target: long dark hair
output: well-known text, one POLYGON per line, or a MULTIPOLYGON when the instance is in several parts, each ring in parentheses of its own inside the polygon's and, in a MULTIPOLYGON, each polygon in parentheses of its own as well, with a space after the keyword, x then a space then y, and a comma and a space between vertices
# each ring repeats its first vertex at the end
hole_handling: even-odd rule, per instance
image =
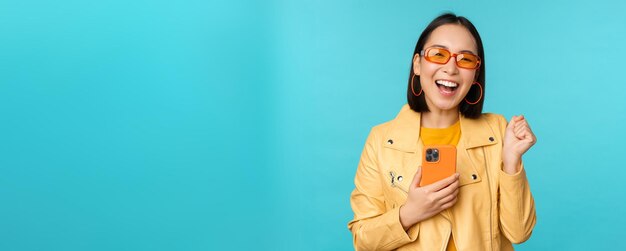
MULTIPOLYGON (((446 24, 459 24, 466 28, 472 35, 477 42, 478 55, 481 59, 481 63, 476 81, 482 85, 482 98, 478 103, 471 105, 462 100, 460 104, 459 108, 462 115, 468 118, 478 118, 482 113, 483 104, 485 99, 485 59, 482 41, 478 32, 474 25, 466 18, 462 16, 458 16, 452 13, 445 13, 434 19, 424 30, 420 36, 415 47, 414 52, 411 58, 411 68, 410 66, 407 94, 408 103, 411 109, 417 112, 429 112, 428 107, 424 95, 414 96, 411 84, 412 77, 415 93, 421 89, 420 76, 416 75, 414 78, 413 65, 413 59, 415 55, 420 53, 431 34, 437 28, 446 24)), ((466 96, 466 99, 473 101, 479 99, 481 90, 474 84, 466 96)))

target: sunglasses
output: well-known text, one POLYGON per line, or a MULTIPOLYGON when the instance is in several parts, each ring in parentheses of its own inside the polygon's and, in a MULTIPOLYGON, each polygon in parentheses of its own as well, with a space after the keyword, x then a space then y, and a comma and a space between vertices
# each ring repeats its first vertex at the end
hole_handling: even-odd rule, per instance
POLYGON ((468 69, 477 69, 480 65, 481 61, 479 56, 469 53, 465 52, 457 54, 452 53, 448 50, 443 48, 432 47, 421 51, 420 55, 424 57, 427 61, 438 64, 446 64, 453 56, 455 59, 456 65, 461 68, 468 69))

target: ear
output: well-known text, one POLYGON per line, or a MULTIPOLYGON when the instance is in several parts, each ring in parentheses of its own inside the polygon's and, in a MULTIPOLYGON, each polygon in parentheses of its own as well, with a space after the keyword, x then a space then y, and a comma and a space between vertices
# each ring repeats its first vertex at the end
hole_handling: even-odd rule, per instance
POLYGON ((414 74, 419 76, 420 74, 420 70, 421 66, 420 61, 420 57, 419 53, 418 53, 414 55, 413 62, 413 70, 414 74))

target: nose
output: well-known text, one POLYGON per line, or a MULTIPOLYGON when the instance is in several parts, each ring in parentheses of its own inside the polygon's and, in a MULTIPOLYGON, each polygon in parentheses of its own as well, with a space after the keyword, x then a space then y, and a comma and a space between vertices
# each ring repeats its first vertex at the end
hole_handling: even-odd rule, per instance
POLYGON ((454 75, 458 74, 459 70, 457 65, 456 64, 456 56, 458 55, 455 55, 451 56, 447 63, 442 67, 442 70, 446 73, 450 75, 454 75))

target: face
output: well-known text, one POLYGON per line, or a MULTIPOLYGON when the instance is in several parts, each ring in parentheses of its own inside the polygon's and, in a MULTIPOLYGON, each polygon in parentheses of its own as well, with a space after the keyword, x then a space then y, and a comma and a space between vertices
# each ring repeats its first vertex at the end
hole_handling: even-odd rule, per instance
MULTIPOLYGON (((446 111, 453 110, 458 111, 460 102, 462 102, 469 91, 471 86, 475 80, 479 69, 469 69, 458 67, 456 63, 456 59, 452 56, 446 64, 439 64, 427 61, 423 56, 415 55, 413 61, 415 74, 420 76, 420 81, 425 97, 426 102, 430 111, 446 111)), ((446 49, 452 53, 457 54, 463 52, 468 52, 478 56, 477 43, 469 31, 463 26, 456 24, 447 24, 434 29, 424 46, 424 50, 434 47, 446 49)))

